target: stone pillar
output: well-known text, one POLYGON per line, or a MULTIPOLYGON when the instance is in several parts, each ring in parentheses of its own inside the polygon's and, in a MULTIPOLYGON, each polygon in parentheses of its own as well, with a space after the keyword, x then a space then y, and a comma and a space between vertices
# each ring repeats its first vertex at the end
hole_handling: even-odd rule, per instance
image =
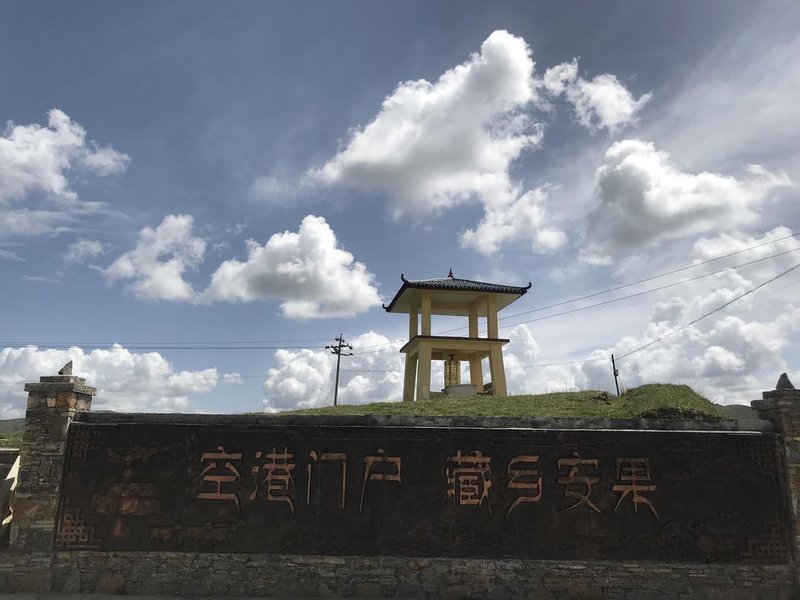
POLYGON ((800 390, 795 389, 785 373, 780 376, 775 390, 766 391, 762 393, 762 400, 751 401, 751 406, 757 411, 760 418, 771 421, 775 426, 777 431, 782 434, 785 448, 789 491, 794 526, 795 556, 800 558, 800 390))
POLYGON ((55 376, 42 376, 39 383, 27 383, 24 390, 29 393, 22 441, 20 449, 20 467, 10 534, 10 548, 12 552, 27 553, 52 553, 54 545, 55 519, 58 505, 68 427, 77 412, 89 411, 96 389, 85 385, 85 378, 73 376, 71 361, 55 376))

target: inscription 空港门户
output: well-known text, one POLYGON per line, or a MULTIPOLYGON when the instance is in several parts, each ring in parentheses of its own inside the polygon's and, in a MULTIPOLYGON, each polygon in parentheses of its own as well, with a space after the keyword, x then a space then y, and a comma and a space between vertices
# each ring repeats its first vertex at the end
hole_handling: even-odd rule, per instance
MULTIPOLYGON (((680 432, 627 432, 377 427, 265 427, 223 428, 173 425, 143 426, 125 424, 104 430, 102 438, 108 451, 89 453, 64 473, 62 503, 70 509, 59 517, 77 514, 92 532, 91 547, 117 550, 158 549, 224 551, 427 556, 481 556, 555 558, 625 558, 693 561, 783 561, 790 543, 774 524, 788 522, 788 507, 775 474, 780 459, 766 436, 699 435, 680 432)), ((84 538, 72 536, 70 544, 78 548, 84 538)))

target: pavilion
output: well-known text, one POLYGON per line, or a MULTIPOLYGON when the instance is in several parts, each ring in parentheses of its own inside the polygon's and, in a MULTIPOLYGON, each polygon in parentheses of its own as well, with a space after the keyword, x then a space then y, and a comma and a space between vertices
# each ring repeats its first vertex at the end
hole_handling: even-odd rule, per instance
POLYGON ((517 287, 455 278, 451 270, 446 278, 408 280, 401 274, 402 286, 389 304, 382 307, 389 313, 409 313, 409 340, 399 351, 406 354, 403 401, 410 401, 417 400, 430 400, 431 360, 446 361, 445 392, 449 382, 460 381, 460 361, 469 361, 470 390, 472 395, 484 390, 482 360, 488 357, 492 394, 500 396, 507 395, 502 348, 509 340, 498 337, 498 312, 525 294, 531 286, 517 287), (463 316, 468 318, 468 337, 431 335, 431 315, 463 316), (479 337, 479 316, 486 319, 487 337, 479 337), (458 372, 458 377, 448 379, 448 373, 458 372))

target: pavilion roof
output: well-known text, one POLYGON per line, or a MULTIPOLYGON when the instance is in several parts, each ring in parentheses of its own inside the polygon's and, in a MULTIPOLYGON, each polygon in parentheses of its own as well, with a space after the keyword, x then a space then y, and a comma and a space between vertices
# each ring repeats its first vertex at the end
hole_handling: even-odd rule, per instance
POLYGON ((393 312, 393 308, 408 290, 433 290, 438 291, 482 294, 489 293, 511 295, 516 297, 501 304, 504 306, 526 293, 532 284, 529 282, 527 286, 514 286, 463 279, 454 277, 451 272, 447 277, 416 280, 408 280, 401 274, 403 284, 390 303, 382 307, 388 312, 393 312))

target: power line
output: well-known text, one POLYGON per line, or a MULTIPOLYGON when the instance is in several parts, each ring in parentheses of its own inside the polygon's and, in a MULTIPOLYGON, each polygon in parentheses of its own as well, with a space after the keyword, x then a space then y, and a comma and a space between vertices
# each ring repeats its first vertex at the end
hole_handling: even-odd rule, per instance
POLYGON ((733 303, 750 294, 777 280, 800 267, 800 263, 782 272, 776 276, 745 292, 735 297, 727 302, 695 319, 684 325, 674 329, 659 337, 654 340, 620 356, 617 360, 621 360, 649 347, 669 337, 678 332, 691 326, 713 314, 722 310, 733 303))
MULTIPOLYGON (((747 266, 788 254, 800 251, 800 247, 795 249, 786 251, 757 259, 736 265, 727 267, 714 271, 678 281, 666 284, 638 292, 583 306, 535 318, 504 325, 504 327, 510 327, 523 324, 545 320, 594 308, 610 304, 662 290, 698 280, 715 275, 729 270, 741 268, 747 266)), ((548 308, 553 308, 551 306, 527 312, 534 312, 548 308)))
MULTIPOLYGON (((501 321, 554 308, 627 288, 698 267, 788 239, 800 236, 800 231, 770 241, 764 242, 720 256, 631 282, 603 290, 594 292, 578 297, 499 318, 501 321)), ((800 249, 796 248, 751 261, 727 267, 701 275, 636 293, 539 318, 511 324, 503 325, 506 327, 548 319, 600 306, 676 286, 720 273, 732 269, 736 269, 796 252, 800 249)), ((365 349, 387 347, 404 343, 402 342, 383 343, 359 348, 362 353, 365 349)), ((439 335, 463 330, 467 328, 463 326, 447 330, 439 331, 434 335, 439 335)))
MULTIPOLYGON (((504 320, 556 307, 616 291, 674 274, 688 270, 727 258, 767 245, 779 242, 793 237, 800 236, 800 231, 768 242, 764 242, 753 246, 724 255, 655 275, 604 290, 592 293, 576 298, 559 302, 554 304, 506 316, 498 320, 504 320)), ((796 248, 791 250, 765 257, 758 260, 764 260, 793 252, 800 248, 796 248)), ((738 266, 725 268, 738 268, 738 266)))
POLYGON ((86 341, 74 342, 28 341, 0 342, 0 344, 10 344, 22 346, 28 345, 45 346, 51 347, 56 345, 89 346, 94 346, 96 347, 117 345, 146 347, 169 346, 190 346, 223 345, 227 346, 236 345, 245 345, 284 344, 288 343, 295 344, 317 342, 325 342, 329 338, 318 338, 314 339, 293 339, 259 340, 200 341, 192 342, 166 341, 157 342, 135 341, 86 341))
POLYGON ((300 346, 276 345, 242 346, 197 346, 175 345, 125 345, 117 342, 103 346, 82 345, 77 343, 40 344, 34 343, 0 342, 0 346, 13 348, 38 347, 45 347, 51 349, 65 349, 90 347, 103 348, 117 345, 126 350, 210 350, 218 351, 231 350, 277 350, 281 349, 298 350, 304 349, 315 350, 325 349, 325 346, 310 346, 306 345, 300 346))

